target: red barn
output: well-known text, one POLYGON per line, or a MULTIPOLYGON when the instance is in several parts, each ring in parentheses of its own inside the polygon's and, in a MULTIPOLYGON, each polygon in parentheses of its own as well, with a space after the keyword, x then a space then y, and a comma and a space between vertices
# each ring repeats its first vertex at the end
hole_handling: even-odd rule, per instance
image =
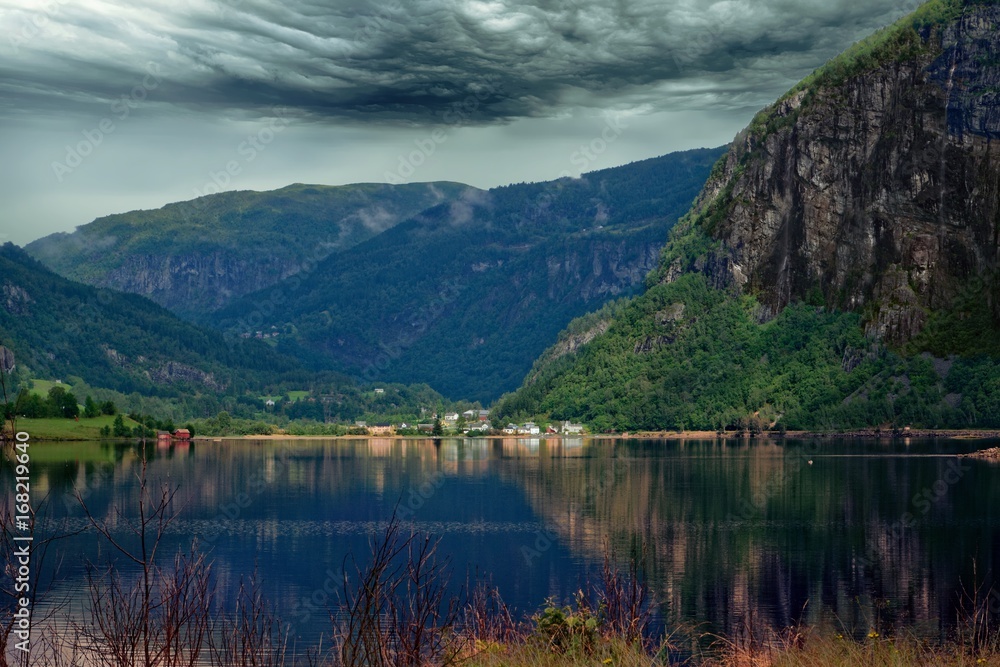
POLYGON ((191 436, 189 431, 186 429, 177 429, 173 434, 173 438, 179 440, 190 440, 191 436))

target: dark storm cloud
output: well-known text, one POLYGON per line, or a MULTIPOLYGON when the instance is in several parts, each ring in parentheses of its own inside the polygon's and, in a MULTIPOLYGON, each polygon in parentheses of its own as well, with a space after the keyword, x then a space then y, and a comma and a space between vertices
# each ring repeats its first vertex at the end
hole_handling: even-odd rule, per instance
POLYGON ((148 91, 151 103, 224 113, 265 113, 276 104, 315 119, 418 122, 439 122, 451 110, 452 118, 485 123, 527 117, 554 117, 580 107, 662 109, 747 106, 767 99, 792 76, 819 64, 858 37, 915 7, 916 1, 764 0, 705 3, 686 0, 543 0, 531 3, 516 0, 389 0, 385 2, 286 0, 282 3, 253 0, 149 0, 127 3, 104 0, 55 1, 0 10, 12 57, 0 60, 0 91, 3 113, 64 111, 85 105, 108 104, 130 92, 152 68, 159 74, 155 90, 148 91))

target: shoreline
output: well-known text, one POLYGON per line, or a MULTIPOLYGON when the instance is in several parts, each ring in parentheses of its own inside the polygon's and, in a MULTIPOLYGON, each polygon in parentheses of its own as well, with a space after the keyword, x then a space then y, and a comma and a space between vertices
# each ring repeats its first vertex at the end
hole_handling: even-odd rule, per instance
POLYGON ((891 440, 911 438, 928 439, 936 438, 977 440, 1000 439, 1000 430, 992 429, 922 429, 884 430, 872 428, 838 431, 788 431, 783 433, 765 432, 758 434, 749 434, 745 432, 686 431, 682 432, 660 431, 638 432, 609 436, 616 437, 666 439, 704 439, 741 440, 762 439, 771 440, 794 439, 860 439, 891 440))
MULTIPOLYGON (((569 435, 557 434, 519 435, 486 435, 471 439, 539 440, 575 440, 582 439, 616 441, 641 439, 660 440, 734 440, 738 441, 767 440, 771 441, 813 439, 867 439, 883 441, 917 439, 1000 440, 1000 430, 988 429, 913 429, 898 431, 888 431, 876 429, 858 429, 840 432, 789 431, 784 433, 766 432, 755 434, 732 431, 725 432, 707 431, 642 431, 636 432, 569 435)), ((171 440, 172 445, 182 442, 205 443, 226 440, 346 440, 382 439, 402 440, 469 439, 464 435, 448 435, 437 437, 426 435, 295 435, 277 433, 265 435, 194 436, 189 441, 171 440)), ((135 438, 76 437, 60 437, 54 438, 31 434, 34 442, 136 442, 135 438)), ((1000 458, 1000 448, 993 448, 987 452, 998 452, 986 458, 1000 458)))
MULTIPOLYGON (((940 438, 944 439, 983 440, 1000 439, 1000 430, 950 429, 916 429, 902 432, 880 431, 872 429, 861 429, 852 431, 836 432, 789 431, 782 434, 767 432, 753 435, 739 432, 691 431, 651 431, 573 435, 551 434, 527 435, 486 435, 472 439, 557 440, 575 439, 608 440, 656 439, 665 440, 774 440, 819 438, 824 439, 857 439, 894 440, 910 438, 927 439, 940 438)), ((428 436, 396 435, 348 435, 340 436, 271 434, 267 435, 224 436, 197 436, 193 439, 206 441, 225 440, 350 440, 379 439, 422 440, 445 439, 470 439, 463 435, 428 436)))
POLYGON ((988 449, 966 454, 958 455, 963 458, 974 458, 982 460, 1000 461, 1000 447, 994 447, 989 449, 988 449))

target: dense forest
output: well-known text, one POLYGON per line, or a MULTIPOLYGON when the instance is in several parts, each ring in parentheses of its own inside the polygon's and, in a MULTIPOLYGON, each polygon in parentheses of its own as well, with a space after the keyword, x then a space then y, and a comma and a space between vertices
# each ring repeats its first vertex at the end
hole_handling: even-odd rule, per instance
POLYGON ((93 385, 128 393, 135 391, 149 395, 174 395, 209 390, 215 392, 241 388, 299 370, 297 362, 279 354, 260 341, 227 341, 222 335, 197 328, 142 297, 95 288, 70 281, 50 271, 11 243, 0 248, 0 271, 4 299, 0 311, 0 330, 4 337, 3 344, 14 353, 16 366, 30 368, 38 377, 53 378, 78 375, 93 385))
POLYGON ((878 426, 890 429, 907 425, 934 428, 1000 427, 1000 360, 989 356, 940 359, 924 354, 905 356, 864 338, 859 315, 833 311, 817 304, 795 303, 765 325, 757 322, 758 305, 752 297, 735 298, 708 285, 703 276, 688 275, 671 284, 655 286, 643 296, 618 305, 609 313, 613 318, 606 333, 574 352, 547 361, 534 370, 523 388, 499 401, 497 413, 502 420, 518 420, 541 414, 554 419, 582 419, 599 431, 677 430, 831 430, 878 426))
POLYGON ((705 149, 679 153, 552 182, 514 185, 469 195, 431 209, 352 248, 330 255, 305 278, 295 276, 267 290, 252 293, 203 321, 238 335, 277 332, 277 349, 315 369, 335 369, 368 380, 426 383, 447 396, 488 402, 517 386, 531 365, 569 321, 615 298, 639 292, 673 224, 688 208, 723 149, 705 149))
POLYGON ((68 412, 88 396, 101 404, 112 403, 132 414, 153 414, 165 419, 211 418, 222 412, 244 419, 266 418, 279 423, 291 420, 349 422, 367 416, 420 415, 421 409, 436 410, 454 406, 428 386, 381 385, 382 393, 338 373, 305 371, 296 360, 281 354, 261 340, 233 338, 188 323, 143 297, 90 287, 57 276, 11 243, 0 247, 0 349, 10 409, 23 417, 77 416, 54 406, 52 397, 32 390, 33 379, 63 380, 64 386, 56 392, 68 412))

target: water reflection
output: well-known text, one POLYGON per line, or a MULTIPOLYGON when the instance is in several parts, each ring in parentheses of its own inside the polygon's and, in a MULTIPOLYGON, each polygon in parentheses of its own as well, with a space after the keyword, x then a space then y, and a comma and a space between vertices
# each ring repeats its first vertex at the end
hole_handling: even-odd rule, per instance
MULTIPOLYGON (((999 467, 953 456, 977 445, 959 441, 864 442, 624 441, 501 438, 424 440, 375 438, 335 441, 255 440, 145 446, 151 478, 177 486, 180 515, 167 537, 166 549, 185 549, 195 537, 211 550, 223 600, 237 589, 240 577, 258 569, 265 574, 265 590, 305 640, 327 630, 326 607, 334 602, 328 585, 348 553, 365 554, 369 536, 399 507, 411 528, 438 535, 461 583, 477 572, 490 574, 508 600, 523 611, 533 611, 549 597, 565 599, 600 565, 606 543, 621 553, 641 553, 656 595, 669 619, 702 623, 715 632, 732 632, 748 614, 779 628, 798 622, 821 623, 834 618, 863 633, 874 622, 907 626, 927 637, 948 632, 962 586, 991 585, 1000 562, 999 467)), ((134 512, 140 450, 133 445, 96 444, 34 445, 32 473, 36 499, 48 498, 45 529, 53 534, 86 525, 75 495, 80 494, 96 517, 113 518, 117 511, 134 512)), ((73 557, 52 573, 64 591, 83 588, 83 562, 103 558, 98 538, 84 534, 61 545, 73 557)), ((12 488, 9 460, 0 471, 4 488, 12 488)))

